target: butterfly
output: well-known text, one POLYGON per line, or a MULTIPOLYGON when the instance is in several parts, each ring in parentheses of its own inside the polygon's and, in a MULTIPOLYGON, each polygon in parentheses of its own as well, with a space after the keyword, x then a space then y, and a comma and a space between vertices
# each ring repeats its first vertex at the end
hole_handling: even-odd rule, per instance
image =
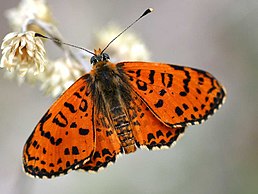
POLYGON ((25 172, 33 177, 44 178, 50 178, 65 174, 73 170, 82 170, 90 172, 95 172, 113 163, 120 154, 129 154, 134 152, 139 148, 145 147, 150 150, 168 148, 174 145, 179 138, 184 133, 185 127, 201 123, 211 116, 223 103, 225 99, 225 90, 215 77, 206 71, 184 66, 151 62, 127 62, 111 63, 108 55, 100 49, 94 51, 94 55, 91 59, 92 70, 81 77, 57 99, 41 119, 28 139, 23 149, 23 164, 25 172))

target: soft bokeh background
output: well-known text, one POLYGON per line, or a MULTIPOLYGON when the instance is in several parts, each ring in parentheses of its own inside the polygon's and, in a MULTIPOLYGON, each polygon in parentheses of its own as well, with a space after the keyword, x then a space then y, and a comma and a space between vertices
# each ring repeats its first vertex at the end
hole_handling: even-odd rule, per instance
MULTIPOLYGON (((0 70, 0 133, 0 194, 12 194, 75 193, 79 194, 86 193, 173 193, 180 194, 193 193, 197 194, 258 193, 258 128, 257 124, 258 114, 258 86, 258 0, 218 0, 214 1, 200 0, 150 0, 110 1, 56 0, 49 2, 60 29, 66 40, 77 45, 88 47, 94 31, 101 29, 111 20, 125 27, 148 7, 153 7, 156 11, 145 18, 131 29, 141 37, 151 52, 153 61, 185 64, 211 72, 225 85, 228 95, 226 103, 215 115, 204 124, 199 126, 189 127, 184 137, 175 148, 164 151, 150 152, 144 150, 123 157, 117 160, 116 164, 97 174, 79 173, 75 172, 65 176, 51 180, 43 180, 33 179, 25 175, 22 171, 21 164, 22 151, 24 143, 41 117, 52 103, 53 99, 45 96, 35 87, 25 84, 18 86, 16 82, 3 79, 3 70, 0 70)), ((6 20, 3 15, 4 10, 17 6, 18 0, 0 1, 0 38, 10 31, 6 20)), ((54 47, 52 51, 58 56, 58 48, 54 47)))

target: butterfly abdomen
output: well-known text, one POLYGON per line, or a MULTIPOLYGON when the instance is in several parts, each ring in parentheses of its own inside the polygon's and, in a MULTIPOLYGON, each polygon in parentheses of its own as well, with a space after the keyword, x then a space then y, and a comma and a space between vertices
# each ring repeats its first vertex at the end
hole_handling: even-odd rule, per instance
POLYGON ((123 107, 119 106, 116 106, 111 108, 111 116, 113 123, 114 128, 118 136, 125 153, 130 153, 136 151, 135 142, 132 130, 130 123, 130 121, 126 113, 124 112, 123 107))

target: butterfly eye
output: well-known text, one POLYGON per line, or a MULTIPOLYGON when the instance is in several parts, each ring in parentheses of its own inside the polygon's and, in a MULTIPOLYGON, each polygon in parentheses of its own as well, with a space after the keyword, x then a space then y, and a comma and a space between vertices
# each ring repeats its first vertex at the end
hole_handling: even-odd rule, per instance
POLYGON ((101 54, 103 55, 103 61, 106 61, 110 59, 109 55, 106 53, 101 54))
POLYGON ((90 63, 94 65, 96 63, 97 63, 98 60, 97 60, 96 56, 92 56, 90 60, 90 63))

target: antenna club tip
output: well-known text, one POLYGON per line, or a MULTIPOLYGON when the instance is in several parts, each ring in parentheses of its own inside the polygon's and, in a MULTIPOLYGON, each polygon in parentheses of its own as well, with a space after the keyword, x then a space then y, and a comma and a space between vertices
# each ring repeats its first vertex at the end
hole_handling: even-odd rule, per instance
POLYGON ((155 10, 153 8, 149 8, 147 9, 151 12, 155 10))
POLYGON ((148 8, 148 10, 147 8, 143 14, 142 14, 140 18, 152 12, 153 10, 153 8, 148 8))
POLYGON ((47 38, 45 36, 39 33, 35 32, 35 35, 33 36, 38 37, 47 38))

